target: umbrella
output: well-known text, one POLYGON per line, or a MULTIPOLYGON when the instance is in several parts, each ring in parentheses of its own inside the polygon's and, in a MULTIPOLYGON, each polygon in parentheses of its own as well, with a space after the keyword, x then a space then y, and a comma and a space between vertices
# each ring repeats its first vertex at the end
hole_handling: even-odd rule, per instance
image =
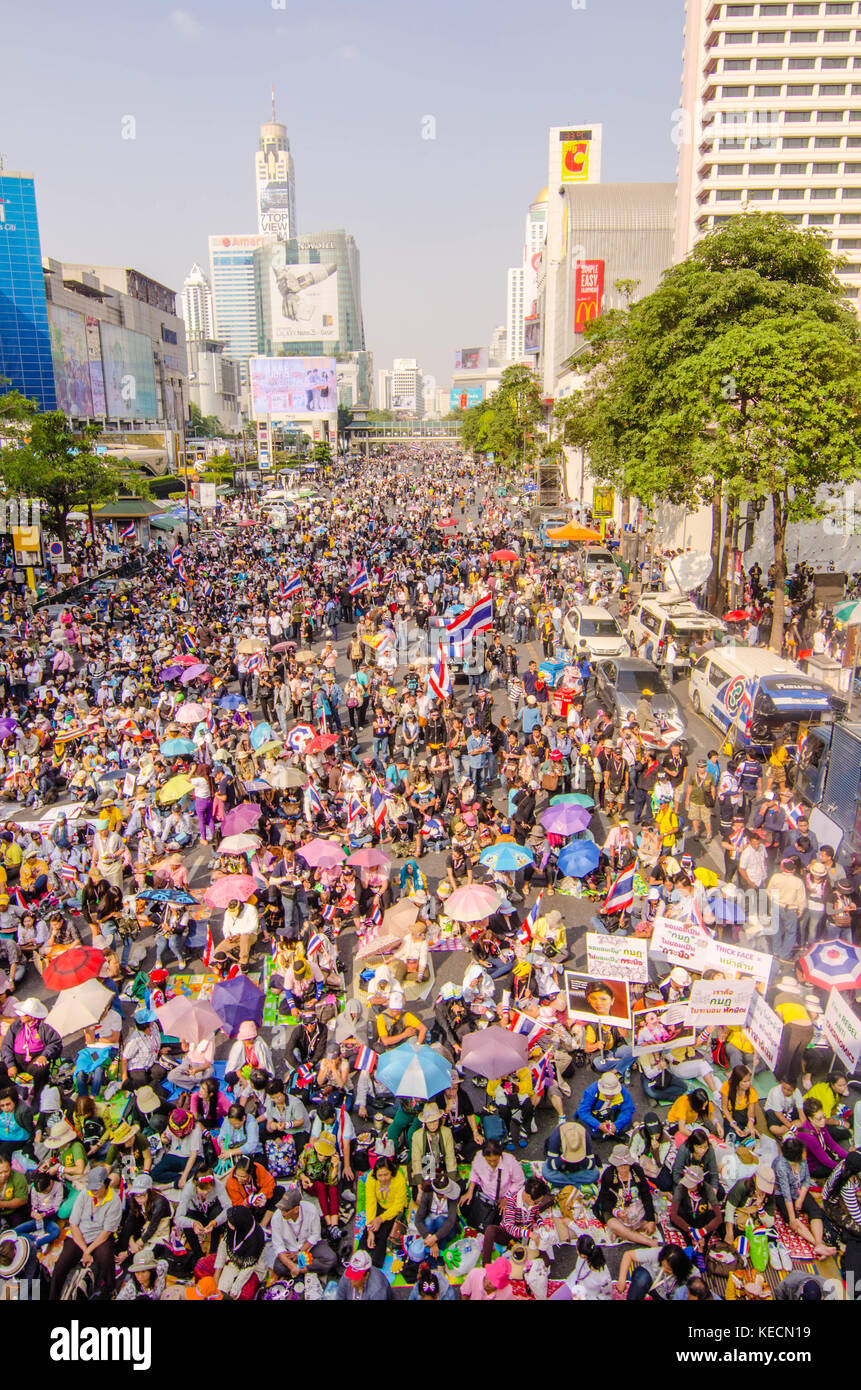
POLYGON ((408 1041, 393 1048, 379 1059, 375 1075, 394 1095, 418 1099, 428 1099, 445 1091, 451 1081, 451 1065, 445 1058, 428 1046, 408 1041))
POLYGON ((550 805, 579 805, 589 809, 593 809, 595 805, 595 800, 584 793, 565 793, 551 797, 550 805))
POLYGON ((195 725, 206 719, 206 709, 200 703, 194 702, 186 702, 179 709, 175 717, 177 722, 186 725, 195 725))
POLYGON ((840 622, 847 625, 857 625, 861 620, 861 603, 857 600, 850 600, 837 605, 834 610, 834 617, 840 622))
POLYGON ((463 1039, 460 1062, 468 1068, 489 1080, 497 1080, 526 1066, 528 1046, 525 1035, 513 1033, 497 1024, 482 1030, 468 1034, 463 1039))
POLYGON ((364 848, 349 856, 347 864, 365 869, 386 868, 390 867, 391 859, 387 855, 378 849, 370 848, 364 848))
POLYGON ((180 665, 173 664, 163 669, 159 675, 159 679, 163 682, 169 682, 178 678, 183 674, 183 669, 180 665))
POLYGON ((737 622, 748 621, 751 617, 750 613, 744 610, 734 610, 724 615, 724 621, 729 622, 737 622))
POLYGON ((746 911, 742 897, 718 892, 708 895, 708 901, 716 923, 725 923, 740 924, 746 920, 746 911))
POLYGON ((496 911, 501 901, 500 895, 485 885, 469 885, 455 890, 447 900, 445 907, 447 916, 458 922, 473 922, 485 919, 496 911))
POLYGON ((237 833, 221 839, 219 846, 219 853, 240 854, 256 850, 262 843, 261 839, 257 834, 237 833))
POLYGON ((297 643, 290 641, 283 641, 273 645, 272 650, 274 653, 281 654, 295 650, 297 643))
POLYGON ((110 1004, 116 1000, 116 996, 94 977, 85 982, 63 991, 48 1014, 46 1022, 64 1038, 98 1022, 110 1004))
POLYGON ((399 900, 385 911, 381 927, 381 934, 401 938, 407 934, 418 918, 420 911, 419 904, 412 899, 407 898, 399 900))
POLYGON ((182 738, 167 739, 159 748, 163 756, 170 757, 192 754, 196 752, 196 746, 191 740, 182 738))
POLYGON ((481 853, 480 862, 492 869, 501 872, 513 872, 521 869, 534 862, 534 856, 531 850, 509 841, 503 841, 485 848, 481 853))
POLYGON ((449 528, 457 525, 457 521, 455 518, 449 517, 437 523, 438 528, 449 528))
MULTIPOLYGON (((270 739, 256 748, 256 752, 264 756, 283 747, 282 741, 277 739, 270 739)), ((304 781, 304 776, 302 780, 304 781)))
POLYGON ((803 976, 811 985, 829 990, 855 990, 861 987, 861 949, 837 939, 817 942, 801 959, 800 964, 803 976))
POLYGON ((203 663, 197 662, 192 666, 188 667, 180 679, 180 683, 184 685, 190 684, 198 680, 202 680, 209 677, 211 673, 208 666, 203 663))
POLYGON ((258 891, 258 883, 252 876, 245 874, 230 874, 216 880, 207 888, 204 894, 204 900, 210 907, 218 909, 226 908, 229 902, 235 900, 245 902, 258 891))
POLYGON ((343 848, 336 843, 316 837, 296 851, 311 867, 332 868, 343 863, 345 856, 343 848))
POLYGON ((246 793, 255 793, 269 791, 272 789, 267 782, 261 778, 255 778, 244 784, 246 793))
POLYGON ((559 856, 558 863, 559 871, 565 876, 575 878, 581 878, 585 877, 597 868, 600 857, 600 852, 594 841, 580 840, 565 846, 559 856))
POLYGON ((297 662, 306 663, 314 660, 314 655, 312 651, 304 649, 296 652, 295 659, 297 662))
POLYGON ((0 738, 4 738, 14 733, 18 726, 18 720, 11 716, 0 718, 0 738))
POLYGON ((242 1023, 251 1020, 259 1027, 262 1023, 265 1000, 265 992, 245 976, 240 974, 229 980, 217 984, 213 990, 211 1000, 212 1008, 221 1020, 227 1032, 232 1036, 236 1035, 242 1023))
POLYGON ((251 830, 257 823, 262 813, 260 807, 250 802, 242 802, 225 816, 221 826, 222 836, 230 836, 251 830))
POLYGON ((61 953, 46 965, 43 974, 43 980, 48 989, 62 991, 81 984, 97 977, 104 962, 104 953, 100 950, 78 944, 61 953))
POLYGON ((155 1010, 157 1018, 164 1033, 193 1044, 208 1041, 218 1030, 223 1028, 222 1019, 208 1000, 195 999, 180 995, 155 1010))
POLYGON ((552 806, 542 813, 540 820, 545 829, 553 834, 571 836, 587 828, 592 814, 584 807, 577 805, 564 805, 562 806, 552 806))
POLYGON ((337 735, 329 733, 315 735, 313 739, 305 746, 305 753, 311 753, 324 752, 338 743, 338 739, 337 735))
POLYGON ((548 529, 546 533, 549 540, 580 541, 596 542, 602 539, 601 532, 581 526, 577 523, 571 521, 562 527, 548 529))
POLYGON ((307 781, 307 775, 302 769, 288 765, 283 771, 283 783, 286 788, 293 788, 304 787, 307 781))
POLYGON ((315 730, 309 725, 300 723, 294 726, 288 733, 285 740, 287 745, 293 752, 304 753, 306 746, 315 738, 315 730))
POLYGON ((265 652, 267 646, 262 639, 253 637, 241 639, 236 648, 236 652, 240 654, 252 654, 265 652))
POLYGON ((191 668, 200 664, 199 657, 190 653, 183 653, 172 658, 176 664, 184 668, 191 668))
POLYGON ((188 777, 184 775, 178 775, 171 778, 158 790, 156 799, 162 804, 171 804, 179 800, 192 791, 192 785, 188 777))
POLYGON ((244 697, 237 694, 226 694, 219 699, 219 708, 234 711, 238 710, 245 702, 244 697))
POLYGON ((509 549, 502 549, 491 552, 490 559, 497 562, 513 562, 520 558, 517 553, 509 549))
POLYGON ((250 740, 252 748, 257 751, 261 745, 272 739, 273 731, 269 723, 262 721, 254 726, 250 735, 250 740))
POLYGON ((158 889, 146 888, 136 895, 145 901, 168 903, 182 905, 196 905, 197 901, 195 896, 183 889, 171 888, 164 888, 158 889))

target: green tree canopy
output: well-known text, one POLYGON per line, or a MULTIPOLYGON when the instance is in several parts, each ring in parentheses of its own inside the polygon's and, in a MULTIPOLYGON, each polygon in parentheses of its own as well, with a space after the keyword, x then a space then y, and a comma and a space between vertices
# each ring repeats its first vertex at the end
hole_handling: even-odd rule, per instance
POLYGON ((514 365, 505 369, 498 387, 489 398, 462 413, 463 425, 461 437, 465 448, 482 453, 493 453, 498 463, 509 468, 534 458, 536 429, 544 417, 537 382, 531 368, 514 365))

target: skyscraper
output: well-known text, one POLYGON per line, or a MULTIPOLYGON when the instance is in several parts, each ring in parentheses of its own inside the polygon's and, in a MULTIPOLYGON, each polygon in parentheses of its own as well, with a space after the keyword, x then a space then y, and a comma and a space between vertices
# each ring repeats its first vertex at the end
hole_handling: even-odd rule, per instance
POLYGON ((519 362, 524 358, 524 320, 534 314, 538 283, 537 272, 545 237, 548 195, 548 189, 544 188, 531 205, 526 218, 524 241, 521 266, 509 269, 507 278, 506 319, 507 353, 510 361, 519 362))
POLYGON ((682 95, 674 129, 679 151, 674 259, 682 260, 700 236, 743 210, 776 211, 802 226, 820 229, 833 250, 850 262, 838 275, 854 298, 861 281, 861 80, 861 19, 859 0, 818 0, 814 3, 716 3, 712 0, 687 0, 682 95))
POLYGON ((218 339, 226 343, 226 355, 243 363, 243 381, 247 360, 258 352, 258 316, 255 277, 254 253, 267 239, 261 234, 214 235, 209 237, 210 272, 215 322, 214 331, 218 339))
POLYGON ((361 297, 359 252, 353 237, 342 229, 305 234, 290 239, 266 238, 254 255, 260 311, 259 330, 259 351, 265 355, 286 350, 292 355, 324 355, 363 351, 365 346, 361 297), (287 325, 283 311, 283 298, 278 285, 284 271, 292 274, 298 293, 294 318, 287 325), (307 307, 299 301, 308 298, 307 307))
POLYGON ((275 236, 282 240, 294 237, 297 232, 295 201, 295 175, 286 127, 275 119, 275 105, 273 88, 271 120, 261 125, 258 150, 255 155, 255 172, 258 231, 263 234, 275 236))
POLYGON ((15 389, 37 402, 42 409, 55 409, 57 404, 33 175, 0 169, 0 377, 9 380, 0 390, 15 389))
POLYGON ((180 296, 180 312, 186 326, 186 338, 212 338, 214 333, 214 319, 211 287, 200 266, 195 262, 184 282, 180 296))

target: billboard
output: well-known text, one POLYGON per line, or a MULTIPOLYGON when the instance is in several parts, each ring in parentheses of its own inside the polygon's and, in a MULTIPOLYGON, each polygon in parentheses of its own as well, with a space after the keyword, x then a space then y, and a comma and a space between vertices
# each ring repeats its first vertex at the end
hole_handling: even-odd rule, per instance
POLYGON ((145 335, 102 322, 100 326, 100 336, 108 417, 116 419, 157 420, 158 416, 155 376, 151 341, 145 335))
POLYGON ((604 260, 582 260, 576 262, 575 273, 575 333, 582 333, 587 325, 600 316, 603 292, 604 260))
POLYGON ((589 182, 590 153, 592 138, 592 129, 560 131, 559 137, 561 149, 560 168, 560 179, 562 183, 589 182))
POLYGON ((485 370, 488 365, 488 351, 486 347, 459 348, 455 353, 454 370, 485 370))
POLYGON ((450 391, 450 409, 468 409, 481 403, 484 398, 483 386, 472 386, 464 388, 452 387, 450 391))
POLYGON ((524 318, 524 352, 531 353, 539 353, 541 345, 541 322, 538 316, 524 318))
POLYGON ((82 314, 51 304, 49 308, 50 339, 58 408, 68 417, 89 419, 94 414, 85 323, 82 314))
POLYGON ((85 328, 93 409, 93 414, 97 417, 107 417, 107 411, 99 332, 99 321, 89 314, 86 318, 85 328))
POLYGON ((338 338, 338 276, 336 264, 287 263, 284 246, 276 243, 264 255, 263 262, 269 281, 272 343, 285 343, 312 341, 335 342, 338 338))
POLYGON ((391 409, 394 411, 400 411, 412 414, 415 414, 417 410, 417 398, 415 394, 398 393, 392 395, 391 402, 391 409))
POLYGON ((291 223, 292 188, 287 180, 260 180, 258 184, 258 224, 262 233, 268 235, 289 238, 293 231, 291 223))
POLYGON ((250 376, 253 412, 256 417, 274 414, 336 413, 337 408, 337 384, 335 359, 331 357, 255 357, 250 360, 250 376))

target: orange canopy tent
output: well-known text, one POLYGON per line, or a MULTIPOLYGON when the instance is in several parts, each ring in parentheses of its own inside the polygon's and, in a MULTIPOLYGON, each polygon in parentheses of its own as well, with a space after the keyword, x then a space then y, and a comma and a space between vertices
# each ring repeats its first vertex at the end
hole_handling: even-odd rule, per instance
POLYGON ((575 542, 596 542, 602 539, 600 532, 581 526, 572 521, 562 527, 547 530, 547 539, 575 542))

